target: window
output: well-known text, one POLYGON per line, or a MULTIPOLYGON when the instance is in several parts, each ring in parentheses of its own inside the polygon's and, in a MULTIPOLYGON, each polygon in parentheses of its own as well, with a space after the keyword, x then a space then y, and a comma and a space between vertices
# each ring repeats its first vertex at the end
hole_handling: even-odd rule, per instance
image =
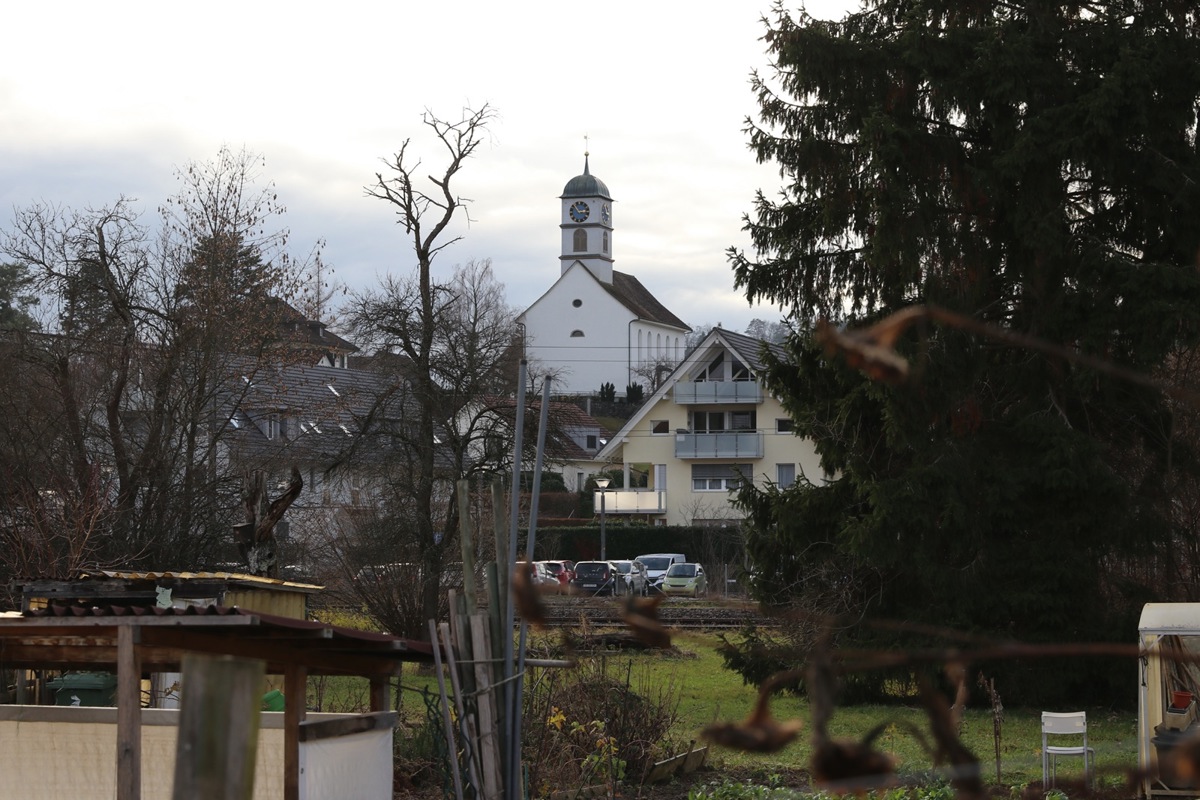
POLYGON ((651 434, 670 434, 669 420, 651 420, 651 434))
POLYGON ((587 248, 587 232, 582 229, 577 229, 573 235, 573 246, 574 252, 586 252, 587 248))
POLYGON ((570 336, 573 338, 583 338, 584 334, 582 330, 575 329, 571 332, 570 336))
POLYGON ((597 449, 597 443, 598 437, 595 435, 586 435, 586 448, 590 450, 597 449))
POLYGON ((792 433, 794 430, 794 421, 790 418, 777 418, 775 421, 775 428, 777 433, 792 433))
POLYGON ((609 247, 609 235, 606 230, 603 234, 603 252, 607 254, 609 247))
POLYGON ((576 308, 578 308, 582 306, 582 300, 577 298, 572 301, 572 306, 576 308))
POLYGON ((730 430, 736 430, 743 431, 756 429, 756 412, 752 410, 734 411, 730 412, 730 430))
POLYGON ((283 435, 282 422, 278 414, 268 414, 264 421, 264 433, 267 439, 273 440, 279 438, 283 435))
POLYGON ((787 488, 791 486, 795 483, 796 471, 795 464, 776 464, 777 471, 776 482, 779 488, 787 488))
POLYGON ((713 491, 729 491, 737 489, 741 484, 743 475, 751 475, 752 469, 750 464, 693 464, 692 469, 692 487, 694 492, 713 491))
POLYGON ((697 433, 712 433, 726 430, 724 412, 705 412, 697 411, 691 413, 692 421, 692 430, 697 433))

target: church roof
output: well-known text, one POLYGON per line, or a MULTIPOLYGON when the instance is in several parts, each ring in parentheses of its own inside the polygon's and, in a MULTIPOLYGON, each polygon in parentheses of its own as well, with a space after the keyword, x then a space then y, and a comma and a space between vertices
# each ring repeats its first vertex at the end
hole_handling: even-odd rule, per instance
POLYGON ((598 196, 611 200, 608 188, 604 182, 590 174, 588 161, 588 157, 585 153, 585 164, 583 174, 573 177, 565 186, 561 198, 576 197, 589 197, 598 196))
POLYGON ((637 315, 639 319, 678 328, 687 331, 692 329, 670 311, 647 290, 635 276, 614 270, 612 284, 599 282, 611 295, 637 315))

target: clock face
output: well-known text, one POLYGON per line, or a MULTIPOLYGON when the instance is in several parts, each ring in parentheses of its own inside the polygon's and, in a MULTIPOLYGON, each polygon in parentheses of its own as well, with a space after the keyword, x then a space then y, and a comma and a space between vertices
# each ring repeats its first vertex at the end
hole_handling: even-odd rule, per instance
POLYGON ((582 201, 577 201, 569 208, 569 215, 573 221, 581 223, 585 221, 590 216, 590 210, 588 204, 582 201))
POLYGON ((601 208, 601 219, 604 224, 608 224, 610 221, 610 209, 608 204, 603 204, 601 208))

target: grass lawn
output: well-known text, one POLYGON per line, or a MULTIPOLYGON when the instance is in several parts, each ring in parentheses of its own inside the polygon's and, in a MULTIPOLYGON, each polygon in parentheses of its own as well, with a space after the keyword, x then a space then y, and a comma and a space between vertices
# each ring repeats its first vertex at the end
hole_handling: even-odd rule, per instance
MULTIPOLYGON (((674 672, 680 688, 680 738, 689 737, 711 722, 737 720, 748 714, 758 696, 753 687, 744 686, 739 676, 725 669, 716 648, 716 636, 684 635, 676 638, 677 647, 695 656, 685 670, 674 672)), ((1040 709, 1005 708, 1000 733, 1000 780, 996 780, 996 748, 991 708, 967 708, 960 739, 980 760, 986 782, 1016 787, 1041 780, 1041 758, 1040 709)), ((1129 769, 1137 765, 1136 712, 1088 709, 1089 744, 1094 747, 1102 785, 1121 785, 1129 769)), ((908 723, 927 732, 927 716, 920 706, 891 706, 838 707, 830 723, 830 735, 836 738, 859 739, 881 723, 908 723)), ((710 750, 709 765, 732 772, 793 770, 807 766, 812 750, 808 725, 794 742, 775 755, 749 754, 726 749, 710 750)), ((893 756, 904 774, 921 773, 933 767, 930 757, 904 725, 890 725, 875 741, 876 748, 893 756)), ((783 694, 771 702, 772 715, 779 719, 809 719, 807 700, 783 694)), ((1082 776, 1081 758, 1064 758, 1059 761, 1058 776, 1063 779, 1082 776)), ((668 662, 662 666, 669 673, 673 666, 668 662)), ((1131 703, 1135 688, 1131 682, 1131 703)), ((1062 708, 1055 711, 1081 710, 1062 708)))
MULTIPOLYGON (((678 698, 678 721, 672 731, 672 747, 680 751, 699 738, 700 731, 712 722, 741 720, 748 714, 758 695, 754 688, 743 684, 739 676, 725 669, 716 649, 716 635, 682 634, 675 638, 676 653, 609 653, 606 657, 611 670, 632 659, 634 672, 643 674, 655 684, 671 685, 678 698)), ((1041 780, 1040 709, 1005 708, 1001 727, 999 777, 998 782, 992 714, 990 708, 967 708, 961 736, 963 742, 980 760, 985 781, 1005 787, 1019 787, 1041 780)), ((806 724, 797 740, 778 753, 768 755, 744 753, 727 749, 710 748, 707 774, 746 776, 793 775, 807 766, 811 753, 808 702, 791 695, 780 695, 772 701, 772 715, 779 719, 802 719, 806 724)), ((1088 712, 1089 743, 1096 750, 1100 787, 1119 787, 1136 763, 1136 712, 1083 709, 1088 712)), ((881 723, 907 723, 925 732, 928 728, 924 710, 916 705, 838 707, 830 724, 832 737, 858 740, 881 723)), ((904 724, 889 725, 875 741, 875 748, 895 757, 902 775, 920 775, 933 768, 930 758, 904 724)), ((407 668, 401 680, 405 690, 401 692, 404 716, 414 724, 424 715, 424 703, 411 691, 425 687, 437 692, 436 679, 429 673, 407 668)), ((366 688, 346 679, 340 685, 330 679, 324 694, 326 710, 340 710, 366 696, 366 688)), ((1062 758, 1058 764, 1060 781, 1081 777, 1082 767, 1080 758, 1062 758)), ((315 688, 310 680, 310 708, 315 688)), ((1046 710, 1072 711, 1081 709, 1062 708, 1046 710)), ((1131 704, 1135 687, 1130 683, 1131 704)))

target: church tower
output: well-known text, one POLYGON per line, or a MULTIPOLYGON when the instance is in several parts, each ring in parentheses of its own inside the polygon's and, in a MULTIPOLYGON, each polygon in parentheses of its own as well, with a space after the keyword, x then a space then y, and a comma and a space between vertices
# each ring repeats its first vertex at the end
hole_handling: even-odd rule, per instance
POLYGON ((600 281, 609 285, 613 282, 612 234, 613 228, 613 201, 604 182, 590 174, 588 159, 589 154, 585 153, 584 172, 568 181, 560 198, 562 243, 560 261, 563 275, 578 260, 600 281))

